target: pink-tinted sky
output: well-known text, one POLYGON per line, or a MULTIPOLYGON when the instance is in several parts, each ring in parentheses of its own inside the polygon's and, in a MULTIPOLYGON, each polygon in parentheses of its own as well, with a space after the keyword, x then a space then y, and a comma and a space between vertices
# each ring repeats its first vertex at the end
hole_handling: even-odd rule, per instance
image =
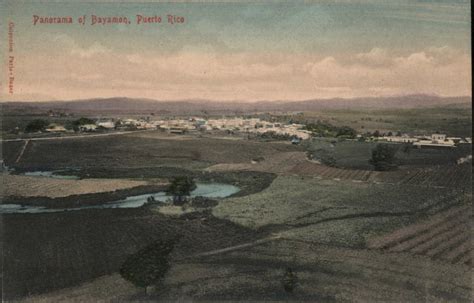
POLYGON ((8 55, 14 56, 14 94, 8 92, 7 65, 2 74, 2 101, 41 100, 63 100, 120 96, 169 100, 192 99, 227 100, 297 100, 317 98, 379 96, 421 93, 449 96, 471 95, 470 21, 469 12, 470 3, 463 1, 362 1, 264 2, 257 4, 238 2, 212 4, 186 2, 177 4, 152 2, 132 3, 49 1, 42 3, 27 1, 2 1, 2 41, 7 41, 8 21, 14 22, 13 36, 14 52, 9 55, 6 43, 1 46, 5 64, 8 55), (104 16, 127 16, 132 24, 104 25, 91 25, 91 15, 104 16), (74 24, 33 24, 33 16, 72 16, 74 24), (136 24, 136 14, 162 17, 162 24, 136 24), (185 17, 185 24, 168 24, 166 18, 167 13, 185 17), (86 25, 77 24, 77 18, 86 14, 86 25))

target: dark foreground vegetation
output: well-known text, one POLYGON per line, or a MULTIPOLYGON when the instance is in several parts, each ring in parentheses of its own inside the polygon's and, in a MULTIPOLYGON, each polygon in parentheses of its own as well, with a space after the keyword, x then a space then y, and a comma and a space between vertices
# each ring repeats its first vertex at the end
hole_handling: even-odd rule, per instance
POLYGON ((181 236, 172 255, 173 258, 180 258, 191 254, 229 246, 253 240, 264 235, 258 232, 236 225, 228 221, 217 219, 206 213, 197 213, 177 218, 168 217, 144 208, 138 209, 106 209, 47 214, 17 214, 3 215, 3 277, 9 277, 3 281, 3 295, 5 300, 46 292, 79 284, 103 275, 118 272, 127 257, 152 243, 165 239, 171 239, 181 236))
POLYGON ((176 240, 160 240, 149 245, 135 253, 129 256, 120 268, 120 276, 134 284, 135 286, 145 288, 146 293, 149 286, 155 285, 161 282, 170 268, 171 267, 170 260, 170 253, 173 251, 175 243, 180 239, 176 236, 176 240))

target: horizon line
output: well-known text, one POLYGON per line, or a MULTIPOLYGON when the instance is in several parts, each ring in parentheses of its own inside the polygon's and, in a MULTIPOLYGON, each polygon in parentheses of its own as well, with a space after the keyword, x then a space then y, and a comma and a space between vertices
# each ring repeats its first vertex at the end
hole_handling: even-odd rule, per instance
POLYGON ((372 99, 380 99, 384 98, 387 99, 394 98, 413 97, 418 96, 422 97, 443 98, 468 98, 472 99, 472 95, 450 95, 428 94, 419 93, 419 94, 414 93, 412 94, 401 94, 397 95, 375 96, 351 97, 335 97, 323 98, 301 99, 295 99, 277 100, 279 99, 241 100, 236 99, 230 100, 220 100, 197 98, 173 99, 169 100, 138 97, 117 96, 109 97, 103 97, 83 98, 59 100, 58 99, 46 100, 0 100, 0 103, 54 103, 69 102, 98 101, 116 99, 124 99, 157 102, 198 102, 202 101, 214 103, 274 103, 297 102, 319 101, 342 100, 372 99))

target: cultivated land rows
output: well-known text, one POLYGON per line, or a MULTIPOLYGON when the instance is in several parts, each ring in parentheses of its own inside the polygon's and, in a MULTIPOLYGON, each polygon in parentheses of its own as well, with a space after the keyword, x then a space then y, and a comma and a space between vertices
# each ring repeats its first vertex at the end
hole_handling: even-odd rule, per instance
POLYGON ((278 154, 258 163, 252 164, 248 163, 232 164, 219 164, 209 167, 208 170, 213 171, 231 171, 235 170, 252 171, 261 171, 293 175, 310 176, 338 180, 352 180, 356 182, 367 182, 416 185, 430 187, 463 187, 470 183, 471 179, 470 169, 465 166, 444 166, 437 169, 424 169, 420 168, 407 170, 402 170, 391 172, 383 172, 331 167, 323 165, 307 160, 304 152, 288 152, 278 154))
POLYGON ((224 278, 229 281, 233 288, 248 289, 248 299, 252 299, 252 293, 267 288, 278 293, 280 276, 285 267, 291 266, 297 272, 299 280, 298 295, 306 299, 317 294, 323 297, 314 299, 330 298, 355 302, 393 301, 406 302, 447 299, 468 303, 470 296, 469 268, 464 265, 442 264, 423 256, 414 256, 407 254, 385 254, 379 251, 346 249, 341 247, 330 247, 305 241, 281 239, 246 248, 214 256, 208 256, 180 264, 173 269, 173 273, 181 273, 168 282, 171 290, 168 297, 172 298, 188 288, 193 289, 199 293, 199 289, 206 289, 206 298, 219 297, 219 292, 225 292, 229 283, 220 287, 210 287, 224 278), (186 279, 184 284, 180 277, 185 277, 184 272, 191 271, 202 272, 197 279, 186 279))
POLYGON ((452 263, 463 263, 468 265, 472 265, 471 250, 472 214, 469 207, 456 207, 439 213, 426 221, 402 228, 384 236, 377 237, 369 240, 368 247, 376 249, 381 249, 385 251, 393 253, 406 252, 416 254, 425 255, 437 259, 445 260, 452 263))

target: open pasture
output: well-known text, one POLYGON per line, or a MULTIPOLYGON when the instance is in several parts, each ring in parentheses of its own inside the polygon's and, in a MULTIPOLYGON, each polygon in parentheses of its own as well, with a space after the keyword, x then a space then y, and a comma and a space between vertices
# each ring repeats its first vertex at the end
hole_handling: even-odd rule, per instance
MULTIPOLYGON (((369 163, 372 151, 378 143, 387 144, 385 141, 375 142, 360 142, 353 140, 348 140, 340 141, 323 138, 314 138, 304 144, 305 148, 316 158, 321 154, 329 155, 334 159, 336 167, 350 169, 373 170, 373 166, 369 163)), ((395 156, 397 165, 402 169, 408 169, 428 167, 440 165, 456 165, 457 160, 472 153, 472 144, 461 144, 455 148, 418 148, 401 144, 390 144, 397 151, 395 156)))
POLYGON ((426 108, 392 109, 380 110, 360 109, 325 110, 318 112, 306 112, 298 118, 304 121, 312 121, 323 120, 338 126, 348 125, 361 133, 378 130, 382 132, 397 131, 413 133, 424 135, 441 131, 453 136, 464 136, 471 137, 472 133, 471 129, 472 125, 472 113, 470 103, 465 104, 457 104, 436 107, 426 108))
POLYGON ((3 142, 3 148, 5 152, 5 162, 9 165, 13 165, 19 169, 26 170, 43 169, 47 170, 70 168, 106 167, 123 168, 144 168, 166 166, 189 168, 203 168, 213 164, 222 163, 231 163, 250 162, 253 158, 264 157, 286 151, 302 150, 290 144, 274 143, 266 143, 254 141, 242 140, 237 141, 208 138, 199 138, 191 137, 178 140, 164 136, 158 131, 153 131, 144 138, 140 133, 134 134, 89 138, 76 138, 57 140, 31 141, 19 162, 14 163, 20 151, 21 145, 16 142, 3 142), (155 132, 156 136, 151 135, 155 132))
POLYGON ((360 183, 345 181, 323 180, 291 176, 280 176, 267 188, 261 192, 253 195, 226 199, 213 209, 213 215, 254 229, 265 228, 275 231, 282 231, 289 236, 319 242, 338 244, 357 247, 364 246, 367 239, 379 233, 389 232, 427 215, 464 203, 463 197, 458 190, 442 188, 424 188, 406 185, 401 192, 397 186, 388 184, 360 183))

